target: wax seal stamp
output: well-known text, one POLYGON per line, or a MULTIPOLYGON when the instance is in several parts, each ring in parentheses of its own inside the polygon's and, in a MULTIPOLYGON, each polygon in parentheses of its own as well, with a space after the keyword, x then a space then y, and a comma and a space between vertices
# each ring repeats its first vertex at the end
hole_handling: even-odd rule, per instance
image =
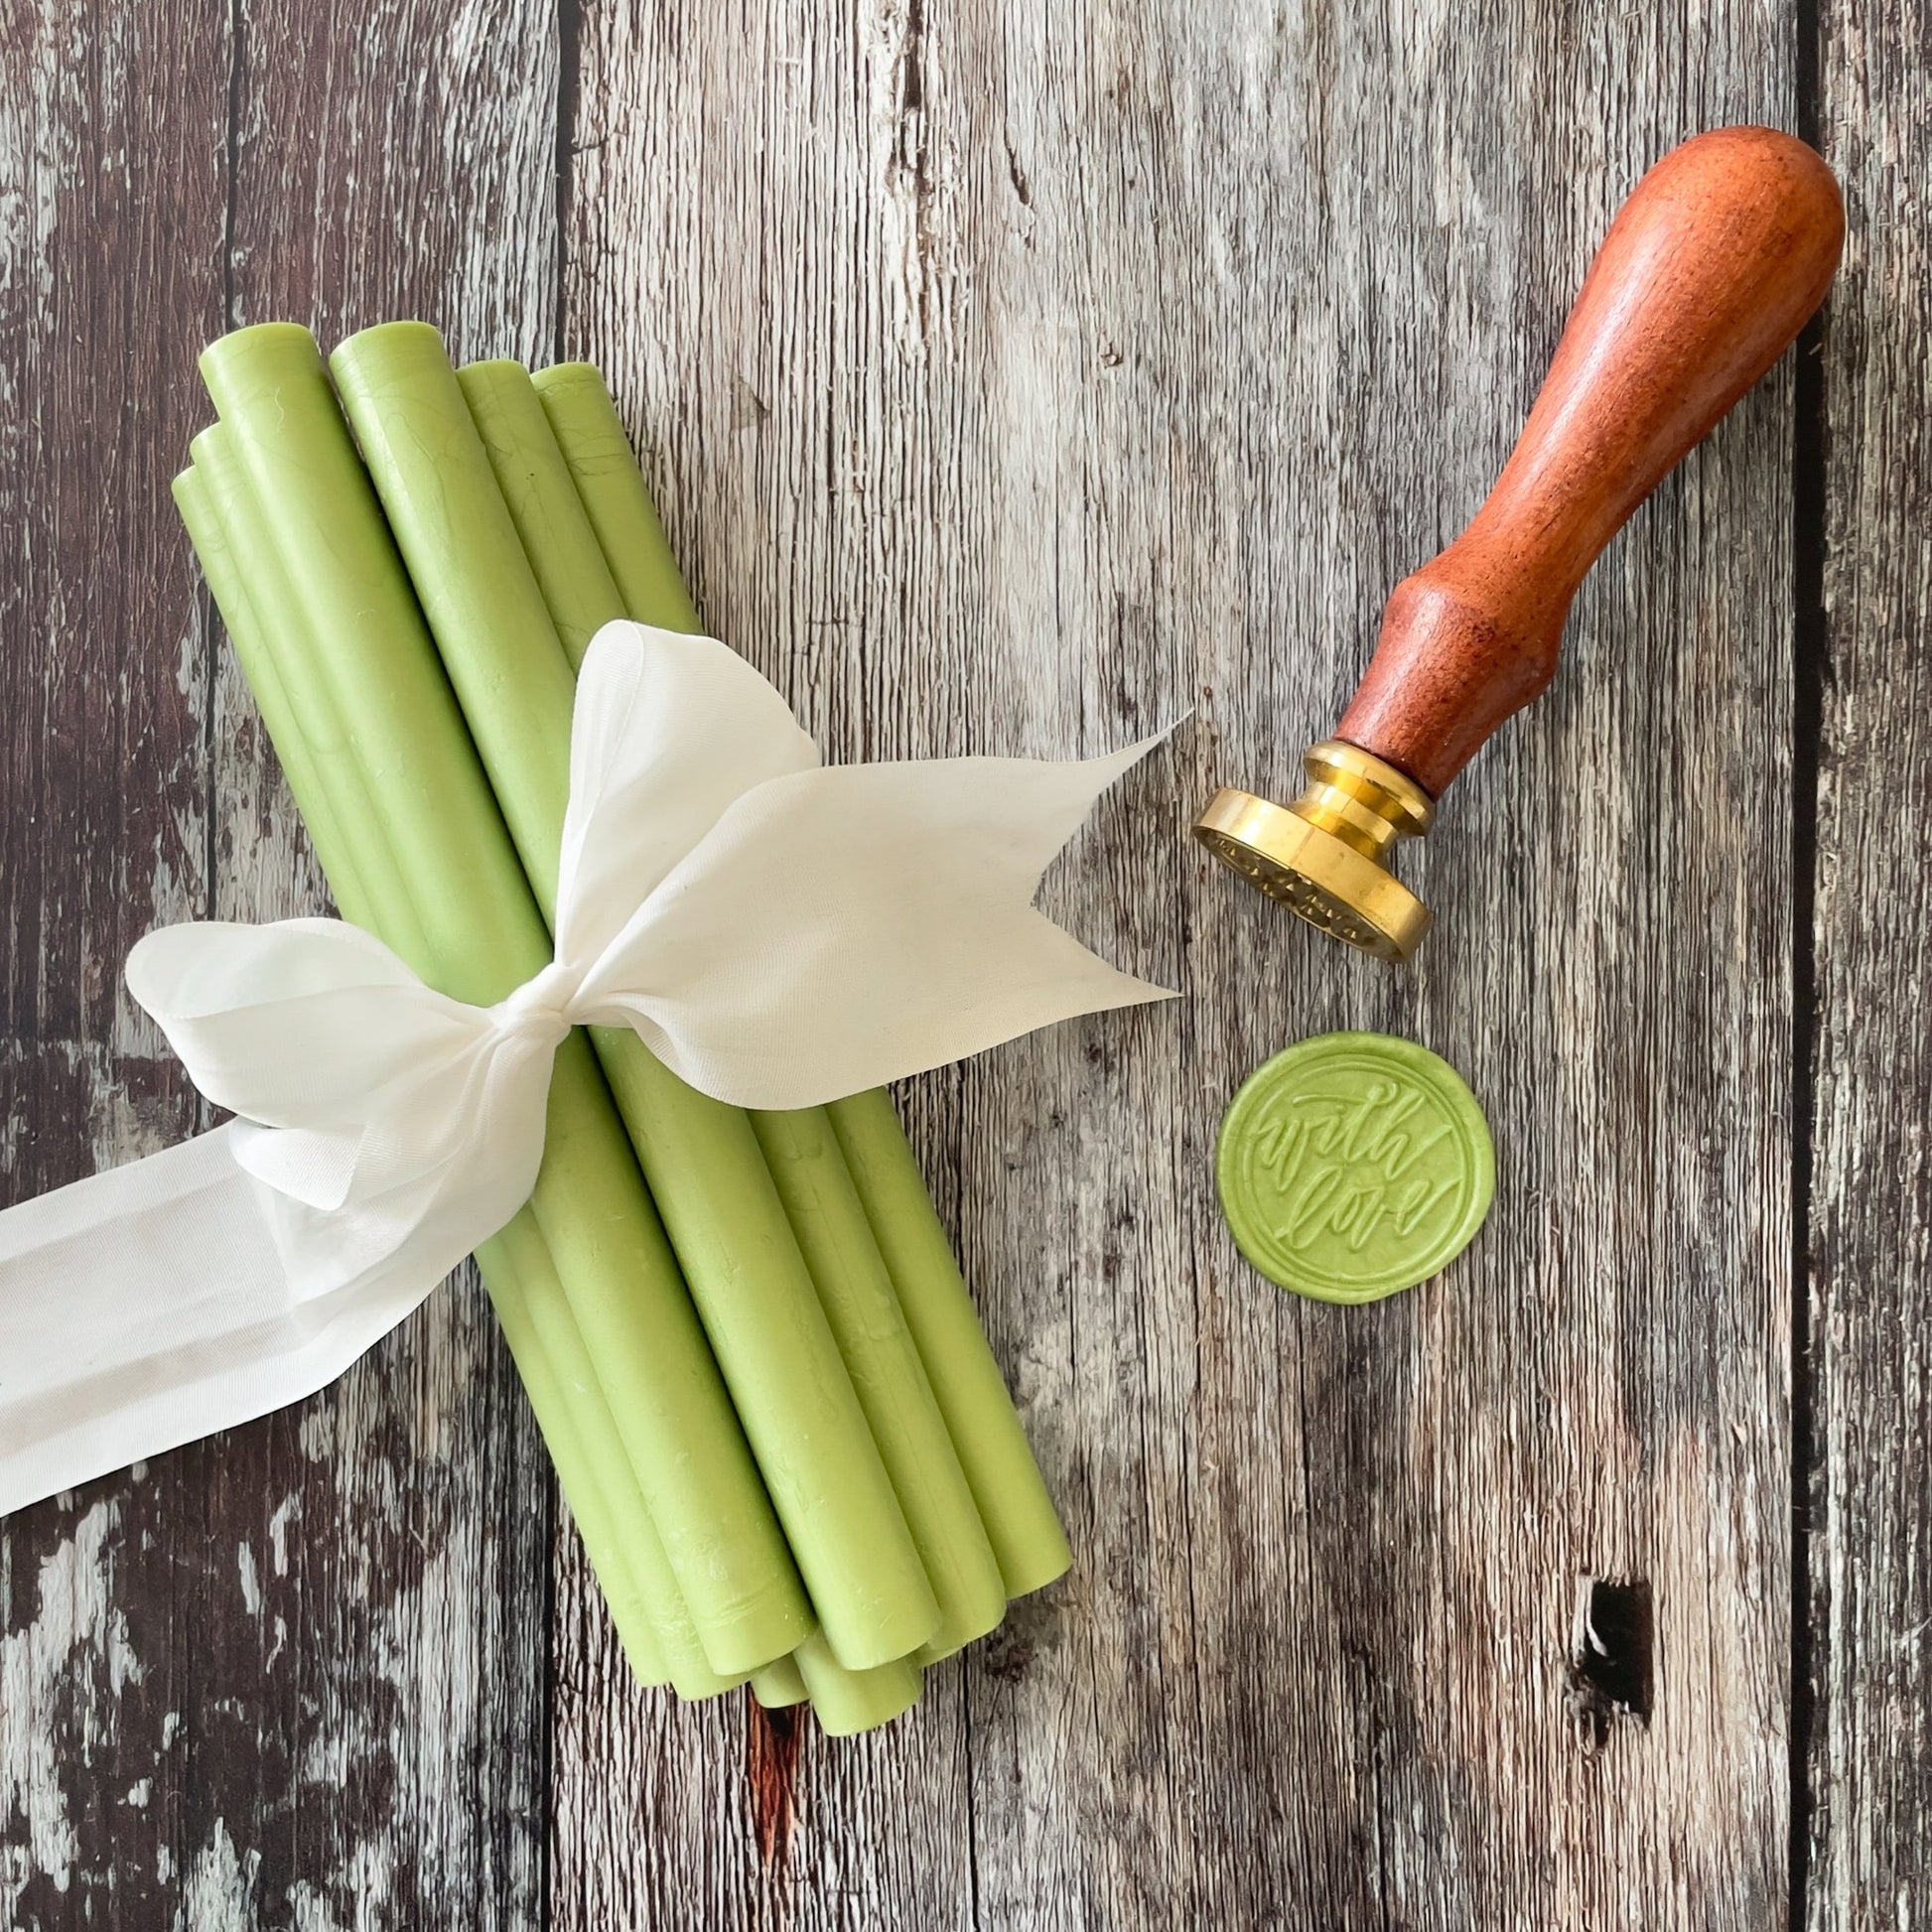
POLYGON ((1195 824, 1195 835, 1225 864, 1305 918, 1363 950, 1393 961, 1409 957, 1433 919, 1424 903, 1396 878, 1385 855, 1398 837, 1425 833, 1435 818, 1434 802, 1408 775, 1353 745, 1326 740, 1305 755, 1309 790, 1286 810, 1240 790, 1222 789, 1195 824))
POLYGON ((1825 297, 1845 234, 1842 199, 1827 165, 1805 144, 1769 128, 1732 127, 1702 134, 1671 152, 1642 179, 1617 216, 1592 264, 1524 431, 1490 495, 1455 542, 1397 586, 1386 607, 1376 652, 1333 737, 1308 753, 1309 790, 1286 808, 1243 790, 1222 789, 1195 824, 1196 837, 1251 884, 1345 942, 1387 959, 1406 959, 1432 923, 1427 909, 1390 870, 1395 839, 1427 831, 1442 793, 1489 735, 1550 682, 1569 605, 1595 558, 1652 488, 1778 358, 1825 297))
POLYGON ((1335 1033, 1302 1041, 1269 1059, 1245 1081, 1221 1123, 1215 1173, 1222 1209, 1244 1255, 1277 1285, 1313 1299, 1348 1304, 1374 1301, 1434 1277, 1469 1243, 1487 1215, 1494 1187, 1494 1149, 1480 1106, 1449 1062, 1416 1043, 1368 1033, 1335 1033))

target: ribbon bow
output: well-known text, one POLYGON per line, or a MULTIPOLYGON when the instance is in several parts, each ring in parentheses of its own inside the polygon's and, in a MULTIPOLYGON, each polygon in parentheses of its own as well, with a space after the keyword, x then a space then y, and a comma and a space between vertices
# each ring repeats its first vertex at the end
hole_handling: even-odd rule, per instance
POLYGON ((617 621, 595 637, 578 681, 552 963, 493 1007, 474 1007, 435 992, 374 936, 335 919, 176 925, 145 936, 128 957, 127 981, 208 1099, 240 1116, 229 1136, 235 1162, 272 1191, 275 1240, 299 1294, 321 1295, 399 1263, 433 1282, 511 1218, 536 1183, 553 1054, 575 1025, 628 1026, 686 1082, 728 1103, 771 1109, 809 1106, 954 1060, 1062 1018, 1171 996, 1107 965, 1032 905, 1043 871, 1109 784, 1159 741, 1147 740, 1107 759, 1066 762, 977 758, 826 767, 777 691, 720 642, 617 621))

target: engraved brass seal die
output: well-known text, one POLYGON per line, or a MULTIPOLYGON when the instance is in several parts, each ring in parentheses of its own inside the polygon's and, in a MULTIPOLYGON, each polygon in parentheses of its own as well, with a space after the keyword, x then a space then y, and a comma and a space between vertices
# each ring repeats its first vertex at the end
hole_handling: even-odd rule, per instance
POLYGON ((1223 1121, 1216 1152, 1216 1181, 1223 1211, 1243 1255, 1277 1285, 1312 1299, 1349 1304, 1375 1301, 1434 1277, 1469 1243, 1487 1215, 1494 1191, 1494 1148, 1476 1097, 1447 1061, 1418 1044, 1371 1033, 1337 1033, 1305 1040, 1272 1057, 1243 1083, 1223 1121))
POLYGON ((1389 961, 1407 960, 1432 925, 1432 913, 1391 871, 1389 852, 1399 838, 1427 833, 1435 817, 1435 804, 1419 785, 1396 767, 1353 745, 1330 739, 1311 748, 1305 759, 1309 789, 1289 808, 1232 787, 1221 789, 1196 821, 1193 834, 1217 859, 1302 917, 1357 948, 1389 961))

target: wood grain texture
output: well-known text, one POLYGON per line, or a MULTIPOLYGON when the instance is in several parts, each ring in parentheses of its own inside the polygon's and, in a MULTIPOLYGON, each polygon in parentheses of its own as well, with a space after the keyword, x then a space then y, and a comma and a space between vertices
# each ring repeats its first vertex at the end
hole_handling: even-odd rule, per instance
POLYGON ((1813 1463, 1809 1471, 1811 1924, 1854 1932, 1932 1923, 1932 1198, 1926 1169, 1932 1052, 1923 992, 1932 973, 1923 868, 1897 856, 1932 799, 1932 686, 1924 643, 1932 615, 1926 532, 1932 474, 1927 426, 1932 311, 1932 97, 1925 17, 1854 2, 1826 9, 1820 68, 1820 141, 1846 186, 1851 231, 1847 263, 1822 331, 1822 602, 1814 636, 1819 725, 1815 1068, 1810 1226, 1813 1463))
POLYGON ((1788 1639, 1790 381, 1781 371, 1639 516, 1579 601, 1571 666, 1535 725, 1473 766, 1421 876, 1445 922, 1411 976, 1348 958, 1207 867, 1180 834, 1214 780, 1279 786, 1356 679, 1386 590, 1467 518, 1515 435, 1591 250, 1647 163, 1703 124, 1791 118, 1791 18, 1731 5, 1580 22, 1567 10, 1402 6, 1382 16, 1142 1, 1073 12, 975 5, 702 10, 611 0, 585 7, 565 255, 565 344, 613 372, 711 621, 780 683, 835 753, 1097 752, 1196 706, 1194 721, 1109 803, 1048 890, 1049 905, 1128 968, 1182 986, 1185 1003, 1061 1029, 917 1084, 918 1134, 1081 1553, 1073 1579, 941 1678, 938 1710, 854 1752, 797 1754, 780 1912, 760 1813, 712 1787, 728 1735, 668 1723, 651 1755, 681 1803, 642 1833, 630 1779, 612 1791, 601 1759, 635 1724, 589 1649, 558 1660, 572 1715, 553 1815, 559 1924, 590 1927, 623 1899, 637 1923, 1760 1927, 1784 1909, 1788 1639), (1445 1283, 1365 1312, 1291 1303, 1241 1265, 1211 1203, 1207 1149, 1239 1075, 1287 1040, 1337 1024, 1390 1027, 1446 1051, 1489 1104, 1505 1174, 1489 1231, 1445 1283), (1590 1749, 1568 1708, 1564 1655, 1580 1573, 1647 1580, 1657 1608, 1655 1716, 1590 1749))

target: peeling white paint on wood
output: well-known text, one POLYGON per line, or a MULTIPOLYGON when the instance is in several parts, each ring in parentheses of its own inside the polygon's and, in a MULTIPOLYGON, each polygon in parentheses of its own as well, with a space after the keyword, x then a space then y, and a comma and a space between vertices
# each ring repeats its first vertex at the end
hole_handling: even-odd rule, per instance
POLYGON ((0 1543, 0 1821, 18 1821, 23 1831, 0 1842, 0 1923, 11 1923, 30 1877, 47 1878, 58 1894, 68 1892, 81 1849, 77 1822, 69 1810, 69 1782, 59 1760, 63 1742, 47 1720, 60 1700, 83 1698, 96 1722, 112 1724, 114 1700, 141 1677, 124 1614, 115 1600, 109 1540, 118 1523, 118 1507, 109 1499, 94 1503, 32 1577, 16 1574, 5 1545, 0 1543))
POLYGON ((177 1922, 177 1932, 252 1932, 257 1924, 255 1890, 259 1864, 257 1856, 239 1854, 223 1822, 217 1819, 209 1842, 198 1853, 188 1873, 177 1922))

